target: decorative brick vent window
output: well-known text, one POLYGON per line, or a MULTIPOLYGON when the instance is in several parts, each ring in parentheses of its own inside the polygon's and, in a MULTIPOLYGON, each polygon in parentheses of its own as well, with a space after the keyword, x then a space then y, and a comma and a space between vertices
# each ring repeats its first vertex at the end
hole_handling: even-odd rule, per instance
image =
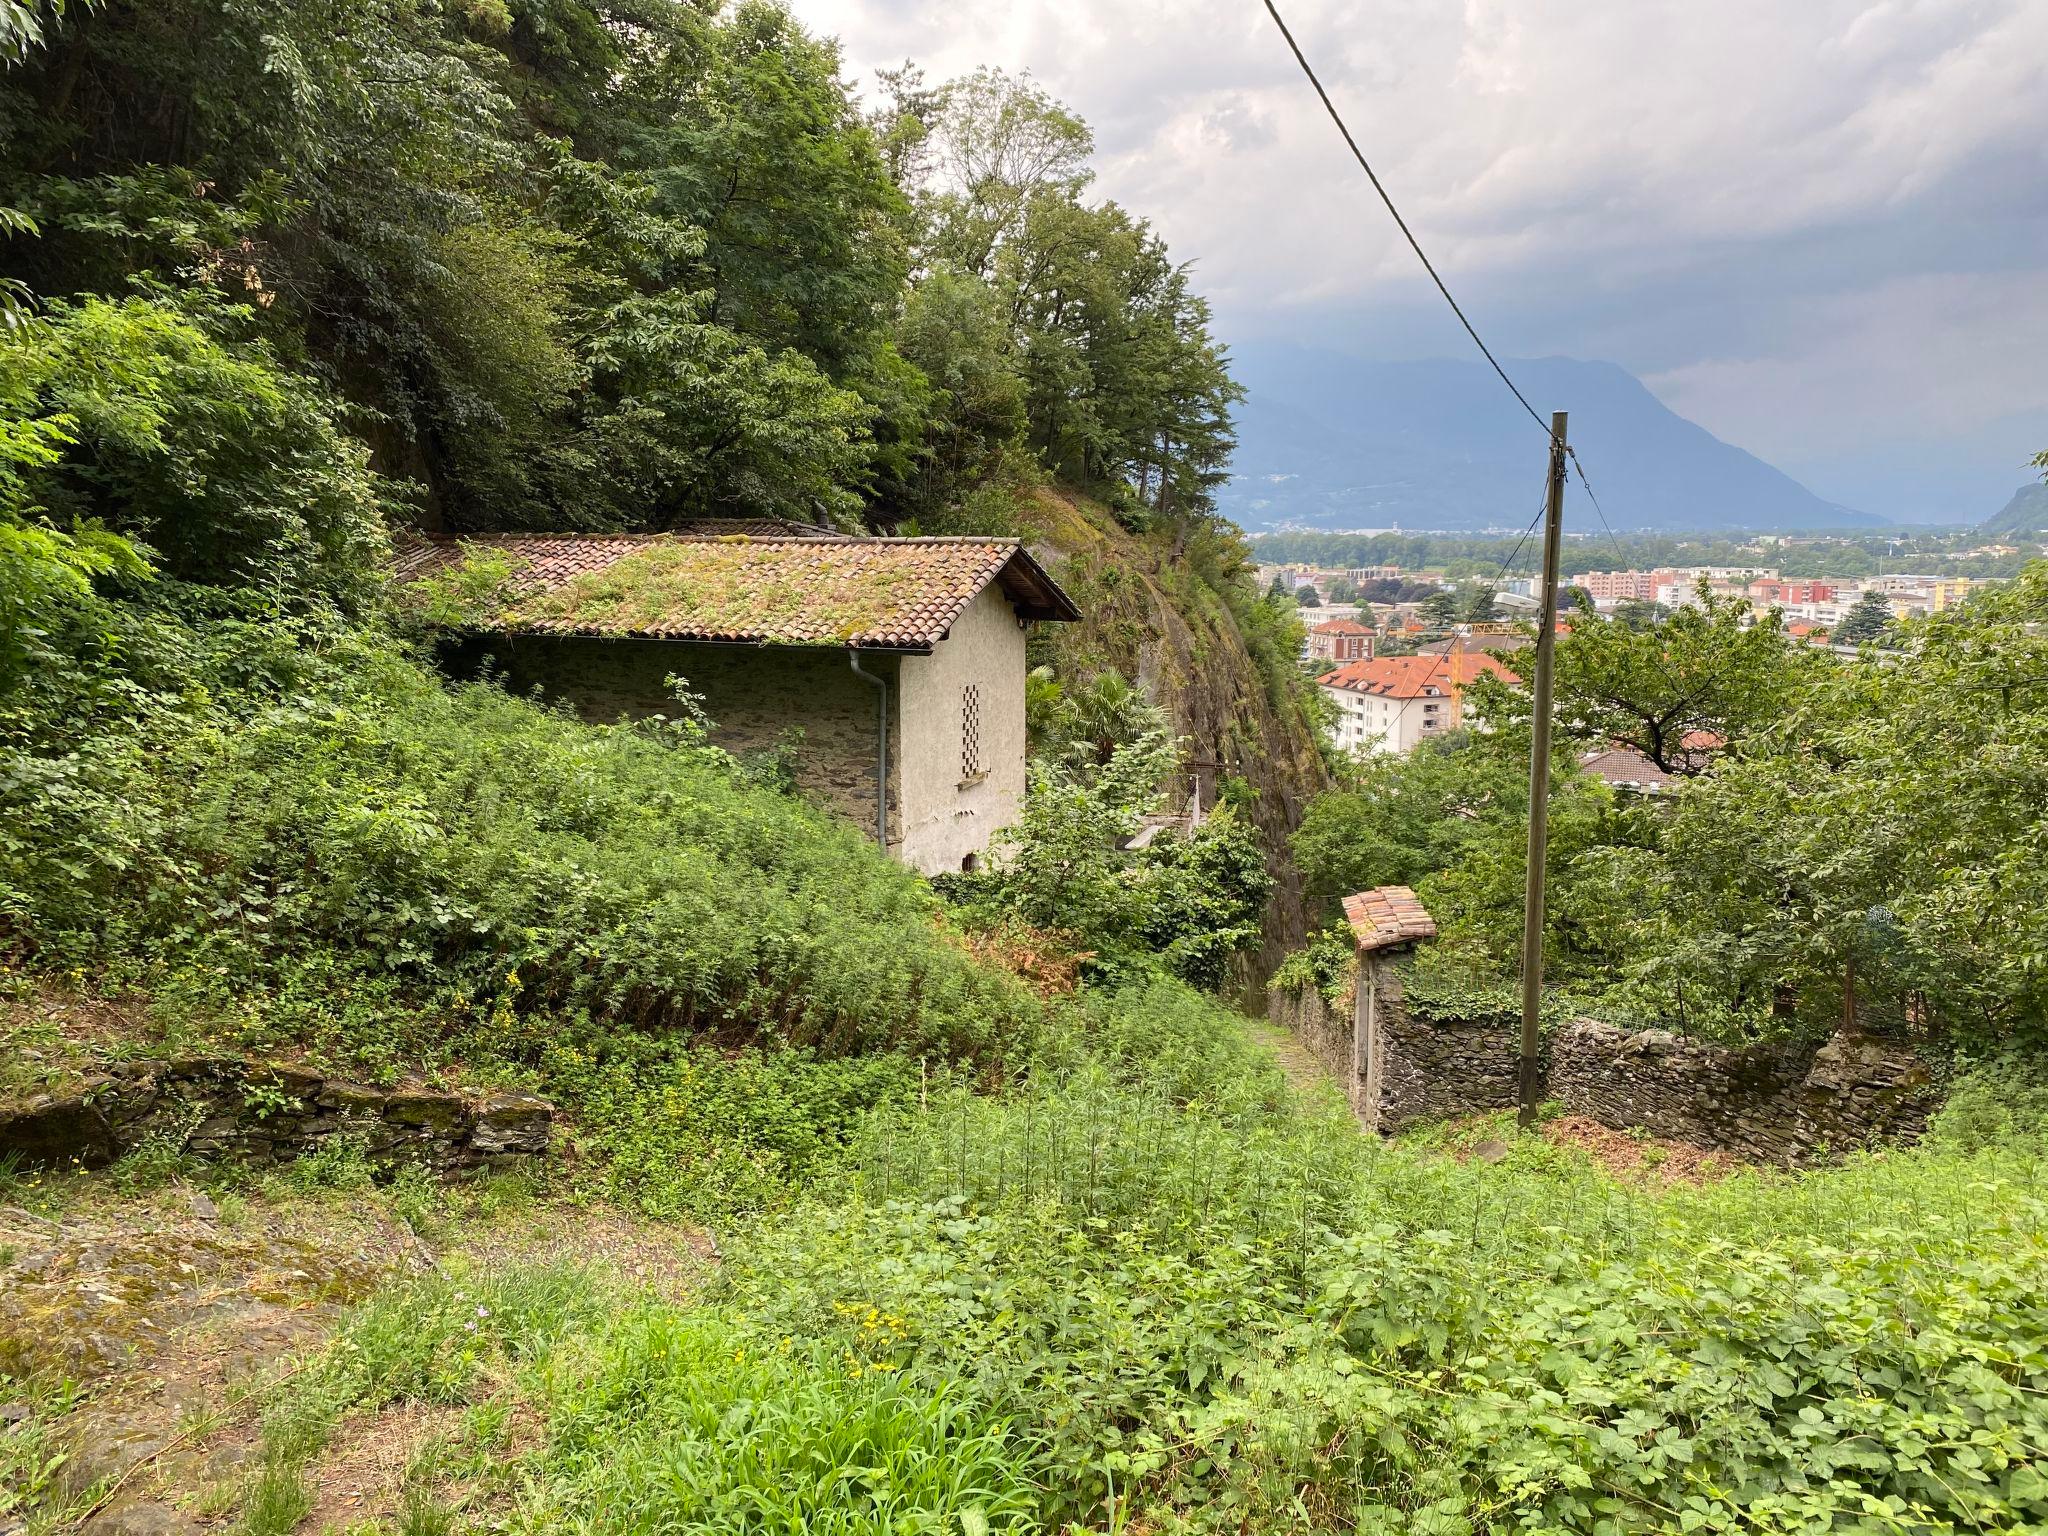
POLYGON ((969 780, 982 776, 986 771, 983 758, 981 732, 981 691, 977 683, 963 686, 962 699, 962 778, 969 780))

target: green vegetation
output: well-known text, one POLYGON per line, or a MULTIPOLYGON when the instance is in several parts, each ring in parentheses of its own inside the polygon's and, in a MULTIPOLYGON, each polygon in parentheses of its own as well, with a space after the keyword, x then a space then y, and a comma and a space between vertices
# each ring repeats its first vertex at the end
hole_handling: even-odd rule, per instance
MULTIPOLYGON (((1895 653, 1850 662, 1790 641, 1769 616, 1746 628, 1740 603, 1683 610, 1645 628, 1577 624, 1558 644, 1557 716, 1562 738, 1553 768, 1547 963, 1551 977, 1611 1014, 1739 1040, 1793 1028, 1824 1033, 1848 1016, 1890 1028, 1937 1029, 1960 1047, 2039 1039, 2048 1019, 2039 979, 2048 936, 2038 924, 2041 769, 2048 731, 2042 622, 2048 615, 2048 564, 2038 563, 1958 610, 1902 626, 1895 653), (1675 777, 1653 800, 1619 793, 1576 769, 1577 754, 1611 745, 1630 746, 1675 777)), ((1343 892, 1391 882, 1416 885, 1462 964, 1509 977, 1516 963, 1523 882, 1528 696, 1491 677, 1473 687, 1471 707, 1496 728, 1430 743, 1407 759, 1375 759, 1308 810, 1294 843, 1313 899, 1328 916, 1343 892)))
MULTIPOLYGON (((537 1196, 405 1175, 380 1192, 363 1146, 342 1139, 288 1171, 208 1171, 170 1140, 99 1176, 0 1177, 39 1213, 216 1177, 223 1226, 273 1197, 387 1209, 411 1238, 536 1197, 575 1203, 579 1232, 673 1216, 716 1224, 723 1258, 696 1293, 501 1252, 379 1287, 325 1350, 261 1388, 257 1450, 215 1512, 282 1533, 313 1509, 320 1457, 375 1412, 432 1407, 437 1437, 406 1471, 404 1531, 1371 1531, 1992 1530, 2048 1520, 2042 1137, 2024 1102, 1967 1078, 1931 1149, 1690 1189, 1632 1188, 1533 1137, 1497 1163, 1362 1138, 1339 1104, 1302 1096, 1212 996, 1258 937, 1288 791, 1315 780, 1294 603, 1251 590, 1243 541, 1210 511, 1234 395, 1200 301, 1143 220, 1087 197, 1087 128, 1029 83, 983 72, 938 88, 898 71, 873 122, 856 113, 832 51, 772 6, 403 0, 28 8, 0 0, 0 233, 21 279, 0 329, 0 939, 12 993, 59 987, 121 1005, 119 1051, 242 1047, 369 1073, 541 1086, 564 1108, 565 1157, 537 1196), (1007 867, 941 895, 758 769, 714 749, 694 713, 600 729, 486 686, 446 687, 386 611, 377 571, 387 527, 430 508, 458 529, 651 527, 730 509, 929 530, 1033 526, 1062 542, 1090 620, 1039 654, 1037 784, 1007 867), (1196 732, 1221 803, 1199 831, 1124 850, 1196 732), (1160 710, 1133 691, 1149 643, 1171 658, 1160 710), (1100 499, 1042 493, 1050 471, 1100 499)), ((1711 615, 1565 647, 1573 733, 1721 736, 1668 815, 1570 779, 1555 817, 1559 973, 1659 1006, 1670 985, 1747 1029, 1789 976, 1812 1012, 1845 980, 2023 1044, 2044 1014, 2042 637, 2048 578, 2040 573, 1914 631, 1888 671, 1823 664, 1711 615)), ((1446 919, 1450 965, 1412 979, 1418 1009, 1486 1003, 1518 884, 1519 724, 1496 689, 1497 729, 1372 772, 1318 808, 1298 843, 1318 893, 1416 879, 1446 919)), ((0 1515, 59 1521, 57 1436, 79 1393, 10 1353, 32 1421, 0 1435, 0 1515)), ((483 563, 430 595, 458 615, 515 574, 483 563)), ((1328 942, 1299 968, 1339 986, 1328 942)))
POLYGON ((699 1295, 659 1300, 601 1268, 467 1265, 386 1287, 357 1312, 323 1356, 266 1398, 259 1465, 237 1494, 251 1526, 302 1504, 305 1469, 352 1415, 410 1401, 459 1411, 413 1472, 413 1510, 487 1510, 510 1529, 1044 1530, 1594 1532, 2016 1529, 2045 1518, 2043 1301, 2048 1249, 2039 1121, 1973 1142, 1867 1157, 1802 1177, 1750 1171, 1701 1187, 1620 1185, 1574 1154, 1528 1138, 1497 1163, 1462 1156, 1492 1125, 1414 1147, 1361 1138, 1339 1103, 1292 1094, 1237 1021, 1172 982, 1094 998, 1016 1090, 993 1097, 950 1086, 866 1112, 791 1205, 729 1231, 722 1268, 699 1295))
POLYGON ((765 0, 720 7, 651 0, 625 15, 582 0, 169 4, 0 9, 10 28, 0 49, 0 238, 11 279, 9 315, 42 300, 153 304, 227 356, 182 358, 170 366, 217 370, 260 348, 336 388, 383 467, 413 484, 456 529, 645 527, 736 510, 858 525, 940 517, 1021 457, 1112 496, 1133 521, 1202 521, 1229 450, 1233 387, 1187 274, 1141 217, 1088 197, 1089 130, 1028 82, 985 71, 929 88, 913 70, 888 77, 888 105, 864 120, 839 72, 839 53, 765 0))
POLYGON ((822 557, 815 551, 792 571, 784 547, 739 541, 660 543, 635 548, 599 571, 580 573, 551 591, 508 601, 495 617, 501 625, 619 633, 676 632, 724 635, 764 635, 773 642, 841 643, 875 633, 895 636, 912 627, 911 613, 936 590, 968 591, 987 557, 978 553, 940 565, 944 557, 920 552, 916 559, 880 558, 871 545, 827 545, 822 557))
MULTIPOLYGON (((1903 567, 1943 576, 2010 577, 2040 551, 2028 546, 2013 554, 1971 554, 1999 537, 1998 529, 1982 528, 1896 530, 1867 534, 1833 532, 1762 539, 1706 534, 1567 534, 1563 555, 1566 576, 1590 570, 1673 567, 1770 565, 1789 578, 1866 578, 1903 567)), ((1438 569, 1464 581, 1498 581, 1512 538, 1482 535, 1259 533, 1251 542, 1261 563, 1298 563, 1341 569, 1388 563, 1407 570, 1438 569)), ((1507 574, 1533 574, 1540 569, 1541 552, 1531 543, 1505 569, 1507 574)), ((1370 591, 1373 601, 1394 601, 1392 592, 1370 591)))

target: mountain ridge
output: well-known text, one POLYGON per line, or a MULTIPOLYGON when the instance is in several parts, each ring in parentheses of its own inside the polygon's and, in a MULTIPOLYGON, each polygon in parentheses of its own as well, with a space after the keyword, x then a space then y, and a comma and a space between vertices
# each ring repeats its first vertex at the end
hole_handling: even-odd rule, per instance
POLYGON ((1988 534, 2037 535, 2048 533, 2048 482, 2035 481, 2020 487, 2001 510, 1977 525, 1977 531, 1988 534))
MULTIPOLYGON (((1525 527, 1541 502, 1544 437, 1482 361, 1454 359, 1380 362, 1293 344, 1264 342, 1233 348, 1233 371, 1248 392, 1239 414, 1233 477, 1218 495, 1223 510, 1247 529, 1391 527, 1451 531, 1525 527)), ((1615 363, 1548 357, 1509 361, 1508 370, 1538 409, 1554 403, 1571 410, 1570 434, 1615 531, 1881 527, 1885 520, 1823 499, 1777 468, 1670 410, 1637 378, 1615 363)), ((1566 506, 1569 524, 1599 527, 1599 516, 1580 489, 1566 506)))

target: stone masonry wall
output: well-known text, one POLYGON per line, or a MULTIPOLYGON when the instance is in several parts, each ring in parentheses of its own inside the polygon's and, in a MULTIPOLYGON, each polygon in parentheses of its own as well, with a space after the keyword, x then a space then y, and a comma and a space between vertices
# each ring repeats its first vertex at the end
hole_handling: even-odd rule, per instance
POLYGON ((1429 1021, 1413 1018, 1405 1003, 1398 968, 1382 958, 1372 961, 1374 1030, 1367 1046, 1367 1086, 1361 1113, 1372 1128, 1390 1132, 1421 1121, 1510 1107, 1517 1101, 1519 1045, 1519 1025, 1494 1021, 1429 1021))
POLYGON ((1826 1151, 1844 1151, 1883 1138, 1912 1138, 1922 1133, 1938 1098, 1926 1065, 1902 1042, 1836 1035, 1821 1044, 1774 1043, 1735 1049, 1714 1046, 1655 1030, 1631 1033, 1591 1019, 1578 1019, 1559 1028, 1551 1044, 1549 1093, 1571 1110, 1616 1128, 1638 1126, 1660 1135, 1769 1162, 1795 1163, 1826 1151))
MULTIPOLYGON (((588 721, 600 723, 676 712, 665 678, 678 674, 703 701, 716 744, 740 755, 773 750, 789 727, 801 728, 794 773, 800 790, 839 810, 871 837, 876 823, 877 701, 875 688, 852 672, 844 650, 795 647, 718 646, 649 639, 522 635, 464 642, 445 658, 450 672, 472 675, 489 657, 509 688, 566 702, 588 721)), ((891 844, 901 841, 898 658, 888 655, 864 656, 863 668, 888 681, 890 692, 891 844)))
POLYGON ((372 1163, 386 1169, 411 1162, 442 1171, 488 1166, 548 1151, 554 1107, 544 1099, 517 1093, 460 1094, 413 1087, 387 1088, 319 1075, 295 1066, 207 1057, 114 1063, 71 1090, 0 1106, 0 1154, 16 1155, 25 1167, 102 1166, 150 1141, 198 1156, 262 1165, 298 1158, 342 1137, 355 1140, 372 1163))
POLYGON ((1349 1004, 1331 1005, 1315 987, 1296 991, 1276 984, 1268 988, 1268 1020, 1292 1033, 1341 1084, 1346 1084, 1352 1069, 1352 1014, 1349 1004))
MULTIPOLYGON (((1637 1129, 1761 1162, 1793 1164, 1886 1139, 1917 1137, 1938 1101, 1928 1066, 1902 1042, 1836 1036, 1823 1043, 1774 1043, 1735 1049, 1694 1041, 1659 1030, 1632 1032, 1596 1020, 1578 1018, 1554 1030, 1544 1042, 1544 1097, 1616 1130, 1637 1129)), ((1388 1133, 1424 1121, 1514 1107, 1520 1034, 1517 1021, 1416 1020, 1404 1005, 1397 966, 1380 959, 1373 963, 1372 1037, 1367 1045, 1363 1082, 1351 1083, 1350 1020, 1334 1016, 1319 996, 1273 989, 1269 999, 1272 1020, 1294 1030, 1350 1089, 1365 1125, 1388 1133)))

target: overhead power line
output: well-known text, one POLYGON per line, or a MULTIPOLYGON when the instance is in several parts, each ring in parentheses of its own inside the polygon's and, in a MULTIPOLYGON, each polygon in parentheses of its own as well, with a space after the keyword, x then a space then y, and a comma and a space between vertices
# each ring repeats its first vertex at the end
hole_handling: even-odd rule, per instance
POLYGON ((1547 437, 1550 432, 1549 422, 1530 404, 1457 302, 1358 145, 1352 133, 1272 0, 1264 0, 1265 7, 1312 87, 1358 163, 1446 303, 1500 379, 1547 437))
MULTIPOLYGON (((1552 428, 1521 391, 1460 306, 1377 175, 1277 7, 1276 0, 1263 0, 1264 6, 1352 154, 1449 308, 1498 377, 1533 421, 1549 438, 1552 428)), ((1619 559, 1627 558, 1575 450, 1568 446, 1564 449, 1619 559)), ((1659 655, 1656 665, 1668 684, 1683 697, 1692 692, 1681 686, 1659 655)), ((1534 520, 1503 563, 1502 572, 1515 559, 1534 526, 1534 520)))

